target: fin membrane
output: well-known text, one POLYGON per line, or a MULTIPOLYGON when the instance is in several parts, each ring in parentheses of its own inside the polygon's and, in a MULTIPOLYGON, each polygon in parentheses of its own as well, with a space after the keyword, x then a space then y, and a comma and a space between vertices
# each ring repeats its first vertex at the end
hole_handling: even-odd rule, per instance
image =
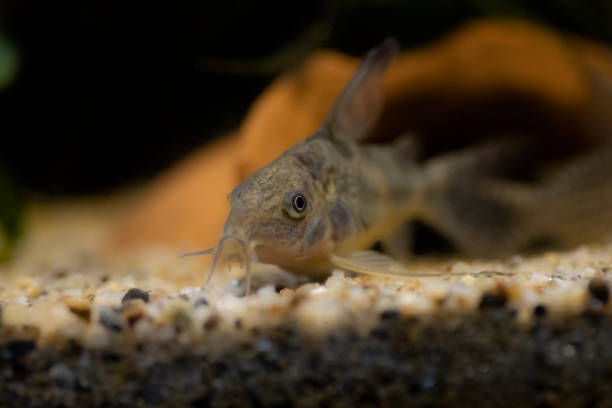
MULTIPOLYGON (((459 273, 443 272, 433 272, 427 273, 421 272, 417 273, 405 265, 384 254, 373 251, 359 251, 348 254, 347 256, 331 255, 331 261, 335 266, 345 270, 365 275, 387 278, 396 278, 400 279, 405 278, 454 276, 477 275, 481 274, 486 275, 490 275, 494 272, 489 271, 459 273)), ((495 272, 498 275, 511 275, 514 273, 495 272)))
POLYGON ((399 278, 421 277, 432 276, 442 276, 446 274, 436 272, 428 273, 416 273, 401 263, 386 255, 375 251, 357 251, 344 256, 332 255, 331 262, 336 266, 343 269, 361 274, 380 277, 399 278))

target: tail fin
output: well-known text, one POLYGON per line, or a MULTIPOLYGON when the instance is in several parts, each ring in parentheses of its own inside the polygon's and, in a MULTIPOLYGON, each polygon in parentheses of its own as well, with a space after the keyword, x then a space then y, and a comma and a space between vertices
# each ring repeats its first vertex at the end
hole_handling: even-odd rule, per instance
POLYGON ((539 188, 535 189, 526 211, 528 223, 532 225, 534 230, 544 237, 549 236, 558 240, 563 244, 573 245, 598 239, 605 235, 612 234, 612 145, 606 145, 583 155, 568 164, 543 181, 539 188))
POLYGON ((508 157, 509 146, 497 145, 477 151, 442 159, 430 165, 428 178, 432 180, 425 198, 424 221, 452 240, 455 245, 464 252, 477 256, 492 257, 533 249, 542 249, 542 245, 552 245, 556 247, 570 246, 599 239, 612 233, 612 143, 601 145, 595 150, 581 154, 562 165, 557 165, 554 172, 538 181, 528 182, 509 181, 492 166, 497 163, 513 162, 512 157, 508 157), (506 154, 505 159, 495 159, 500 151, 506 154))

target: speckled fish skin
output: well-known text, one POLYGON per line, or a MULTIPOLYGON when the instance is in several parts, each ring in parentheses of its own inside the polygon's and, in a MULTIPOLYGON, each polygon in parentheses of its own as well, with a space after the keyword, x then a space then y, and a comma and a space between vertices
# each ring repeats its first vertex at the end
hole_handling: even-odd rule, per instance
POLYGON ((366 248, 389 233, 410 207, 409 203, 415 199, 421 178, 419 169, 397 149, 373 146, 360 147, 355 143, 347 143, 336 141, 323 131, 299 143, 287 151, 272 163, 256 172, 236 188, 230 195, 231 211, 225 226, 225 235, 238 237, 246 242, 256 242, 255 249, 259 261, 294 270, 306 266, 308 270, 326 269, 330 254, 366 248), (289 191, 299 191, 307 198, 307 208, 303 219, 292 219, 283 212, 283 198, 289 191))
POLYGON ((339 98, 322 127, 317 133, 292 147, 273 162, 253 174, 233 190, 229 197, 231 208, 224 230, 224 236, 234 237, 247 244, 259 262, 275 264, 284 268, 314 274, 329 270, 330 255, 347 253, 368 247, 391 232, 408 214, 418 200, 422 178, 420 169, 401 146, 389 146, 361 145, 356 142, 366 136, 378 118, 382 101, 381 78, 400 48, 394 40, 387 40, 368 54, 339 98), (299 217, 291 216, 291 209, 287 210, 287 195, 301 193, 308 205, 299 217))
POLYGON ((235 188, 229 196, 231 208, 223 236, 236 238, 244 243, 260 262, 311 275, 319 275, 330 270, 332 257, 366 249, 387 237, 407 221, 414 219, 424 220, 450 238, 458 249, 467 254, 492 257, 528 249, 541 241, 570 245, 601 236, 612 222, 612 190, 605 181, 612 178, 612 148, 600 145, 597 152, 583 155, 563 167, 553 176, 534 184, 511 182, 504 176, 533 159, 538 150, 529 138, 499 138, 418 163, 406 148, 405 139, 389 145, 371 145, 359 143, 369 132, 379 116, 381 99, 380 80, 397 51, 397 44, 388 41, 370 52, 338 99, 328 118, 317 133, 292 147, 273 162, 256 172, 235 188), (287 207, 287 196, 296 193, 301 193, 308 205, 299 217, 293 217, 287 207))

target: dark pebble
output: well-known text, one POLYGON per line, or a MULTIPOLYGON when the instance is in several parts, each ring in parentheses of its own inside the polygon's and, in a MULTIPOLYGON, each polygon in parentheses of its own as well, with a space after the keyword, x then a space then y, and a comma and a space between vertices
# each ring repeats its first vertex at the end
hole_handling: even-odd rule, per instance
POLYGON ((85 378, 77 378, 77 381, 75 385, 75 389, 80 392, 91 392, 92 390, 92 386, 90 382, 85 378))
POLYGON ((591 297, 605 304, 609 301, 609 288, 607 283, 604 279, 598 278, 594 278, 589 281, 588 288, 591 297))
POLYGON ((399 316, 399 311, 395 309, 387 309, 381 313, 381 320, 388 320, 396 318, 399 316))
POLYGON ((383 327, 377 327, 373 329, 372 329, 370 333, 370 335, 374 338, 383 340, 387 340, 389 335, 389 331, 383 327))
POLYGON ((422 389, 426 390, 429 389, 433 388, 436 384, 436 381, 434 377, 427 375, 421 379, 421 383, 420 384, 422 389))
POLYGON ((274 346, 270 339, 264 337, 257 340, 255 344, 258 351, 263 352, 270 352, 274 346))
POLYGON ((505 295, 500 293, 485 293, 481 298, 479 305, 480 310, 492 309, 496 309, 504 307, 506 305, 507 299, 505 295))
POLYGON ((54 385, 60 388, 69 389, 74 388, 76 382, 76 378, 73 372, 69 367, 62 363, 56 363, 50 368, 48 373, 50 378, 54 385))
POLYGON ((535 306, 533 313, 535 317, 543 317, 547 314, 547 310, 546 306, 542 305, 543 304, 539 304, 535 306))
POLYGON ((132 300, 140 299, 143 300, 146 304, 149 300, 149 293, 137 288, 131 288, 125 295, 122 299, 122 304, 128 302, 132 300))
POLYGON ((204 328, 207 330, 213 330, 219 325, 221 318, 217 315, 213 315, 208 318, 208 319, 204 324, 204 328))
POLYGON ((109 329, 117 332, 121 331, 123 327, 123 323, 120 316, 114 309, 110 308, 105 308, 100 310, 99 320, 100 324, 109 329))
POLYGON ((4 348, 2 355, 5 360, 12 360, 17 359, 33 351, 36 347, 36 343, 31 340, 15 340, 7 343, 4 348))
POLYGON ((102 351, 101 357, 103 361, 111 363, 115 363, 121 361, 122 358, 121 355, 116 353, 112 351, 102 351))
POLYGON ((207 306, 209 305, 206 299, 202 298, 198 298, 194 303, 194 308, 200 307, 207 306))

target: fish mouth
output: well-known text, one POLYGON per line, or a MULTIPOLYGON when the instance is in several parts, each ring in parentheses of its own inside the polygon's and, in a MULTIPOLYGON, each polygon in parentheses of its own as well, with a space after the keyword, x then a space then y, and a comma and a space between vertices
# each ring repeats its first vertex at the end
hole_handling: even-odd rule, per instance
POLYGON ((280 247, 272 245, 267 245, 261 244, 253 247, 253 250, 258 258, 259 262, 276 265, 282 268, 285 267, 291 267, 304 263, 305 257, 295 253, 292 251, 292 247, 280 247))
POLYGON ((216 246, 206 249, 194 252, 183 254, 183 257, 188 256, 214 254, 214 257, 208 272, 204 285, 204 287, 210 282, 219 262, 223 258, 238 258, 245 272, 246 284, 246 295, 248 296, 250 292, 251 272, 251 262, 258 262, 258 258, 255 250, 256 242, 251 242, 248 244, 240 237, 232 235, 226 235, 220 239, 216 246), (224 254, 225 243, 229 240, 237 241, 239 250, 238 253, 233 251, 228 254, 224 254))

